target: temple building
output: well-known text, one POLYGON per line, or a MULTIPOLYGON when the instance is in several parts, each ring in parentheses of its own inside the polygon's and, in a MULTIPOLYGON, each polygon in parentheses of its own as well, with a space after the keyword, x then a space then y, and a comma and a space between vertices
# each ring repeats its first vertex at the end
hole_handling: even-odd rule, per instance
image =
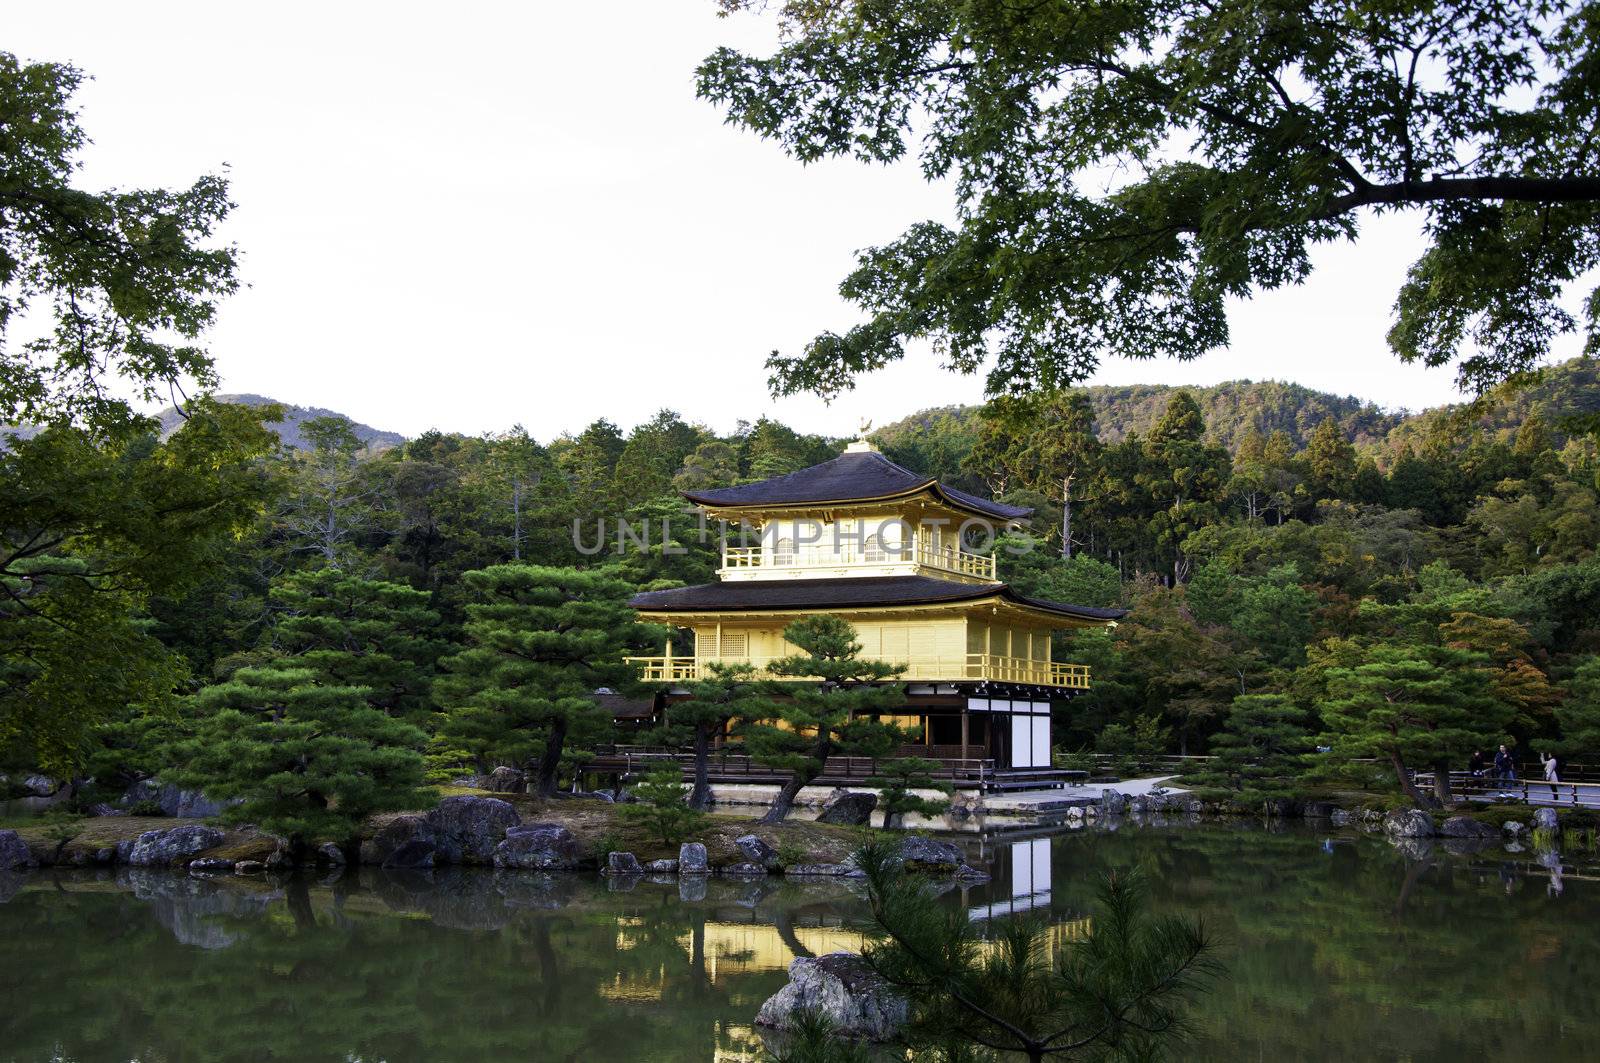
POLYGON ((907 696, 899 722, 921 729, 919 755, 942 761, 958 780, 976 770, 981 784, 1036 780, 1051 770, 1051 705, 1089 688, 1088 667, 1052 657, 1053 631, 1112 625, 1124 612, 1029 598, 998 581, 992 548, 996 534, 1023 521, 1032 511, 979 498, 898 466, 861 439, 835 459, 775 479, 685 495, 709 517, 743 527, 752 546, 724 545, 717 583, 641 593, 631 601, 643 619, 677 631, 662 657, 635 658, 644 679, 664 684, 669 707, 674 684, 698 678, 711 662, 745 663, 759 668, 798 651, 782 635, 785 625, 806 615, 833 613, 854 625, 865 656, 906 666, 900 680, 907 696), (988 553, 972 552, 977 542, 987 543, 988 553))

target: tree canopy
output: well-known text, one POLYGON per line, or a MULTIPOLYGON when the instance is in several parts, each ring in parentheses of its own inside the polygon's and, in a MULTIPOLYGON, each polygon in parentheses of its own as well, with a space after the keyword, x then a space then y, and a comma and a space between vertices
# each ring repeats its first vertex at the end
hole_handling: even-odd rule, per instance
MULTIPOLYGON (((1356 239, 1373 216, 1405 212, 1420 218, 1428 241, 1397 295, 1388 343, 1402 360, 1456 367, 1459 384, 1476 390, 1536 365, 1557 336, 1583 328, 1590 350, 1600 349, 1600 292, 1590 292, 1581 324, 1560 303, 1567 288, 1600 261, 1600 188, 1593 131, 1600 120, 1599 8, 1591 2, 1258 3, 982 4, 956 0, 788 1, 778 6, 782 42, 767 56, 719 48, 698 69, 698 91, 736 124, 775 141, 801 162, 841 156, 886 163, 916 152, 926 178, 951 182, 956 199, 955 223, 918 222, 893 242, 864 251, 840 291, 868 317, 846 333, 822 332, 799 353, 769 358, 773 391, 836 394, 861 374, 900 358, 911 340, 932 339, 950 368, 971 374, 988 364, 990 393, 1057 387, 1087 378, 1103 356, 1194 358, 1229 343, 1227 300, 1306 281, 1316 245, 1356 239)), ((719 0, 724 13, 765 7, 751 0, 719 0)))

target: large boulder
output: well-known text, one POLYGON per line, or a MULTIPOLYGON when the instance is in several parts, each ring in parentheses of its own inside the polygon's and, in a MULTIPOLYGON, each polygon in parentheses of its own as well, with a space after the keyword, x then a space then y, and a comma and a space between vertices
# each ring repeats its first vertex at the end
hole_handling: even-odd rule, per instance
POLYGON ((789 967, 789 982, 762 1005, 755 1020, 758 1025, 779 1029, 792 1029, 798 1014, 813 1013, 823 1016, 837 1032, 849 1037, 885 1042, 899 1035, 908 1018, 907 1002, 882 981, 859 955, 843 952, 795 959, 789 967))
POLYGON ((643 874, 643 869, 634 853, 623 851, 613 851, 608 854, 605 874, 612 876, 634 876, 643 874))
POLYGON ((505 800, 464 795, 445 798, 427 817, 440 862, 451 864, 490 864, 497 847, 506 836, 509 829, 521 825, 521 819, 513 806, 505 800))
POLYGON ((868 792, 855 792, 840 790, 831 797, 818 817, 816 822, 848 826, 861 826, 869 824, 871 815, 877 805, 877 794, 868 792))
POLYGON ((21 783, 22 788, 29 794, 34 796, 45 797, 51 796, 61 789, 62 783, 54 778, 40 774, 32 774, 25 777, 21 783))
POLYGON ((421 813, 405 813, 391 818, 382 824, 373 836, 362 842, 360 849, 360 862, 365 865, 387 867, 433 866, 433 860, 422 866, 416 863, 424 849, 429 852, 436 850, 436 837, 434 829, 427 816, 421 813), (391 862, 402 849, 406 850, 405 863, 391 862))
POLYGON ((418 870, 436 867, 440 863, 437 846, 432 840, 418 837, 408 840, 386 853, 381 865, 383 868, 395 870, 418 870))
POLYGON ((1447 818, 1439 828, 1439 834, 1447 838, 1484 840, 1498 842, 1502 832, 1488 824, 1483 823, 1466 816, 1457 815, 1447 818))
POLYGON ((681 845, 678 860, 679 875, 706 875, 709 870, 708 855, 705 845, 699 842, 686 842, 681 845))
POLYGON ((966 863, 962 849, 950 843, 939 841, 923 836, 909 836, 902 840, 899 856, 905 870, 941 873, 953 873, 966 863))
POLYGON ((0 872, 9 871, 35 865, 35 861, 27 845, 14 830, 0 830, 0 872))
POLYGON ((1558 829, 1558 817, 1554 808, 1542 807, 1535 810, 1533 817, 1534 830, 1554 831, 1558 829))
POLYGON ((502 793, 525 793, 527 786, 526 774, 522 771, 508 766, 501 766, 496 768, 484 779, 482 788, 491 792, 502 793))
POLYGON ((492 861, 496 868, 559 870, 577 868, 581 858, 580 848, 576 839, 567 828, 558 824, 546 824, 532 823, 509 828, 493 852, 492 861))
POLYGON ((1103 789, 1101 797, 1101 807, 1104 814, 1109 815, 1117 815, 1126 811, 1128 803, 1127 797, 1119 791, 1112 789, 1103 789))
POLYGON ((163 815, 175 818, 212 818, 243 800, 238 798, 226 801, 216 801, 206 797, 201 791, 183 789, 171 784, 162 784, 152 778, 133 783, 119 799, 118 804, 125 807, 146 802, 154 803, 159 806, 163 815))
POLYGON ((1392 811, 1383 817, 1383 829, 1390 838, 1431 838, 1436 833, 1432 817, 1426 812, 1420 809, 1413 808, 1392 811))
POLYGON ((778 869, 781 863, 778 852, 764 840, 753 834, 749 834, 735 839, 735 844, 750 863, 758 865, 765 871, 773 871, 778 869))
POLYGON ((190 857, 221 844, 224 838, 223 831, 209 826, 195 824, 143 832, 135 839, 126 840, 118 844, 118 858, 121 863, 136 867, 168 867, 188 862, 190 857))
POLYGON ((1347 810, 1340 808, 1335 808, 1330 812, 1329 819, 1332 825, 1336 827, 1344 827, 1350 825, 1355 819, 1354 814, 1347 810))

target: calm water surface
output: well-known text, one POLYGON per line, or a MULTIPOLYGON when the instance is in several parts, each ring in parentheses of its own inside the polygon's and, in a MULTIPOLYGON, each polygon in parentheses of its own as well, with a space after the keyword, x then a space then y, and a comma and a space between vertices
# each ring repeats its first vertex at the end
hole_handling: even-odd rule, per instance
MULTIPOLYGON (((762 1001, 781 986, 793 956, 854 947, 864 914, 860 900, 842 883, 708 881, 703 887, 646 881, 622 891, 591 877, 488 872, 347 874, 333 881, 292 884, 126 870, 0 876, 0 1060, 169 1061, 249 1060, 482 1061, 738 1060, 756 1057, 750 1020, 762 1001)), ((1199 1060, 1592 1060, 1600 1056, 1600 888, 1594 868, 1575 864, 1554 875, 1524 854, 1404 856, 1379 839, 1215 827, 1145 828, 972 846, 996 871, 994 883, 945 896, 988 919, 1023 910, 1047 913, 1067 937, 1083 927, 1098 874, 1137 863, 1149 869, 1160 907, 1202 915, 1222 940, 1230 972, 1199 1013, 1201 1037, 1174 1057, 1199 1060)))

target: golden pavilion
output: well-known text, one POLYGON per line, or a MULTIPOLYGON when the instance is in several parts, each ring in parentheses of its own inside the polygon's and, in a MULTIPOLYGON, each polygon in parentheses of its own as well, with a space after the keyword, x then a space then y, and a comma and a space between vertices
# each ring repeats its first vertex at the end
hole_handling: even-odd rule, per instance
POLYGON ((774 479, 684 495, 709 518, 740 525, 756 545, 724 545, 717 583, 641 593, 630 602, 644 620, 675 630, 661 657, 636 658, 643 679, 664 684, 669 705, 673 684, 696 679, 711 662, 746 663, 759 668, 796 651, 781 635, 787 624, 808 614, 830 613, 850 621, 866 656, 904 665, 905 723, 921 728, 920 755, 946 762, 987 765, 989 771, 1039 775, 1051 766, 1051 705, 1089 688, 1088 667, 1052 658, 1053 631, 1113 625, 1123 612, 1024 597, 997 579, 992 547, 997 533, 1026 519, 1032 510, 982 499, 901 467, 863 438, 835 459, 774 479), (989 554, 970 551, 976 542, 987 543, 989 554))

